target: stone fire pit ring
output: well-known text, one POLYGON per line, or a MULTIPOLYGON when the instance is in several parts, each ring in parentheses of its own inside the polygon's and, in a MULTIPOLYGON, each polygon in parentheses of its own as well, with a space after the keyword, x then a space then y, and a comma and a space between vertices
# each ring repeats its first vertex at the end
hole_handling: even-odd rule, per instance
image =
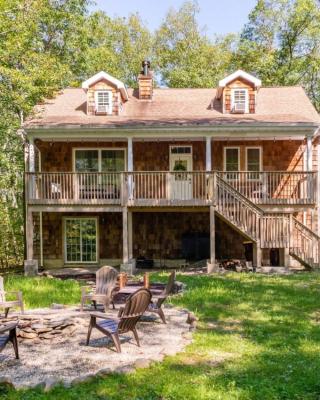
MULTIPOLYGON (((96 330, 92 331, 90 346, 85 345, 90 316, 88 311, 80 312, 78 307, 71 307, 60 309, 39 309, 30 311, 25 315, 18 315, 19 321, 18 335, 20 360, 15 359, 12 347, 9 343, 0 355, 0 382, 11 385, 18 389, 40 386, 46 391, 58 384, 67 386, 81 382, 94 376, 117 372, 130 372, 139 367, 147 367, 152 361, 161 361, 165 355, 172 355, 182 351, 192 340, 189 311, 166 306, 164 310, 167 320, 167 324, 163 324, 158 317, 153 314, 148 314, 138 323, 137 327, 142 347, 137 346, 135 341, 130 333, 121 336, 122 353, 117 353, 111 341, 96 330)), ((116 317, 118 310, 109 309, 108 314, 111 318, 116 317)), ((16 319, 17 315, 9 318, 9 320, 16 319)))

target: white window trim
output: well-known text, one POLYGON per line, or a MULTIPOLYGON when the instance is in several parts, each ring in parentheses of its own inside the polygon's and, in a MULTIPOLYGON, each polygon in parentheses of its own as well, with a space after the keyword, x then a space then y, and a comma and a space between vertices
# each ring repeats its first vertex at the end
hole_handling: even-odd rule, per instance
POLYGON ((259 171, 262 172, 263 170, 263 160, 262 153, 263 149, 262 146, 249 146, 245 148, 245 163, 246 171, 248 171, 248 150, 251 149, 258 149, 259 151, 259 171))
POLYGON ((243 90, 245 93, 245 113, 249 113, 249 96, 248 89, 244 88, 240 87, 242 88, 232 88, 231 91, 231 113, 232 111, 235 103, 234 99, 235 91, 243 90))
POLYGON ((63 256, 65 265, 66 264, 73 264, 75 265, 80 264, 98 264, 99 262, 99 252, 100 254, 99 245, 99 230, 98 217, 94 217, 76 216, 78 217, 70 216, 65 216, 67 217, 63 217, 63 227, 62 231, 63 239, 63 244, 64 254, 63 256), (96 260, 94 261, 67 261, 67 251, 66 230, 66 221, 69 220, 78 220, 76 219, 81 220, 79 219, 95 220, 96 232, 96 260))
MULTIPOLYGON (((72 155, 73 161, 72 163, 73 167, 73 172, 77 172, 76 168, 75 164, 76 160, 75 154, 76 156, 76 151, 81 150, 87 151, 88 150, 93 150, 98 151, 98 169, 97 173, 103 172, 104 171, 101 171, 101 165, 102 155, 101 155, 103 150, 120 150, 124 152, 125 170, 126 171, 120 171, 123 172, 127 171, 127 149, 124 147, 98 147, 100 148, 94 147, 73 147, 72 150, 72 155)), ((104 172, 104 173, 108 173, 106 172, 104 172)))
MULTIPOLYGON (((245 160, 246 172, 252 172, 254 175, 254 172, 253 171, 249 171, 248 166, 248 150, 251 149, 258 149, 259 151, 259 172, 262 172, 263 170, 263 163, 262 150, 262 146, 247 146, 246 149, 246 155, 245 160)), ((248 180, 253 181, 260 181, 262 177, 259 173, 259 179, 251 178, 250 179, 250 174, 248 174, 248 180)))
MULTIPOLYGON (((224 149, 224 156, 223 169, 226 173, 226 157, 227 149, 237 149, 238 151, 238 173, 240 170, 240 164, 241 160, 240 159, 241 155, 240 150, 240 146, 225 146, 224 149)), ((234 172, 236 172, 235 170, 234 172)))
MULTIPOLYGON (((97 113, 98 101, 98 94, 101 93, 108 93, 109 97, 109 105, 108 109, 106 113, 108 115, 112 115, 113 105, 113 100, 112 91, 110 90, 97 90, 93 93, 95 94, 95 110, 97 113)), ((102 112, 101 114, 103 114, 102 112)))

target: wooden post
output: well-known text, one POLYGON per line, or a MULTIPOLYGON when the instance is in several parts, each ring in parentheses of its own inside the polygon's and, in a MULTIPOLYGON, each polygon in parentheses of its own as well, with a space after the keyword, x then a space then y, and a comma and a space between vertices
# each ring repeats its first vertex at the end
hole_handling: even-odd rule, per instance
POLYGON ((127 207, 124 207, 123 210, 123 264, 128 264, 129 259, 128 240, 128 212, 127 207))
POLYGON ((43 214, 41 210, 39 213, 40 237, 40 266, 43 267, 43 214))
POLYGON ((133 258, 133 234, 132 215, 132 211, 128 211, 128 255, 130 262, 133 258))
POLYGON ((215 208, 214 206, 210 206, 210 258, 209 262, 207 266, 207 271, 209 274, 216 271, 215 264, 216 261, 215 256, 215 208))
MULTIPOLYGON (((130 136, 128 139, 128 146, 127 165, 127 169, 129 173, 132 173, 133 171, 133 144, 132 139, 130 136)), ((131 174, 129 174, 128 179, 128 198, 131 199, 133 198, 133 178, 131 174)))
POLYGON ((256 268, 260 268, 261 267, 262 251, 260 246, 260 242, 258 240, 257 242, 253 244, 253 264, 256 268))
POLYGON ((212 162, 211 145, 211 137, 206 137, 206 171, 211 171, 212 169, 212 162))
POLYGON ((27 254, 27 259, 28 261, 33 260, 33 216, 31 211, 27 210, 26 227, 26 234, 27 254))
POLYGON ((150 281, 149 272, 147 272, 144 274, 143 283, 145 288, 149 289, 150 287, 150 281))
MULTIPOLYGON (((306 161, 307 171, 310 172, 312 171, 312 138, 311 136, 307 136, 307 140, 306 153, 307 160, 306 161)), ((308 175, 307 186, 307 194, 309 201, 312 197, 312 176, 310 175, 308 175)))

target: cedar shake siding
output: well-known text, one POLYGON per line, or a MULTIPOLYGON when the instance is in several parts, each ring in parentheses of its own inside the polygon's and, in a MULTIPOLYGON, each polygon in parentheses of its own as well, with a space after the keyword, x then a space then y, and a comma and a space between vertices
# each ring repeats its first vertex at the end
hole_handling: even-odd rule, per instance
MULTIPOLYGON (((158 212, 154 213, 148 212, 133 212, 133 256, 137 258, 142 256, 165 263, 165 260, 183 260, 187 257, 184 252, 188 249, 192 259, 200 255, 200 259, 208 257, 209 229, 209 212, 174 212, 166 213, 158 212), (184 241, 188 245, 188 238, 197 242, 194 249, 184 248, 184 241)), ((122 213, 56 213, 43 213, 43 248, 44 266, 62 266, 64 262, 64 253, 63 222, 65 217, 98 217, 99 252, 98 256, 100 265, 103 260, 115 260, 118 264, 122 257, 122 213)), ((243 242, 247 240, 221 220, 217 218, 216 227, 217 259, 228 259, 233 258, 244 259, 244 249, 243 242)), ((35 214, 35 237, 39 239, 39 214, 35 214)), ((39 258, 39 240, 34 241, 35 256, 39 258)))
MULTIPOLYGON (((279 140, 273 141, 212 141, 212 170, 223 170, 224 147, 240 147, 240 170, 245 170, 246 147, 262 147, 263 167, 263 171, 300 171, 304 170, 304 161, 305 141, 283 141, 279 140)), ((165 171, 169 170, 169 152, 170 146, 181 145, 188 146, 192 146, 193 162, 193 171, 205 171, 205 142, 203 141, 193 141, 183 142, 179 141, 169 142, 146 142, 138 141, 133 143, 134 167, 134 171, 165 171)), ((36 145, 41 154, 41 170, 44 172, 71 172, 73 168, 72 161, 73 154, 72 148, 123 148, 127 149, 127 144, 123 142, 50 142, 38 141, 36 145)), ((316 147, 313 152, 313 167, 316 171, 317 157, 316 147)))

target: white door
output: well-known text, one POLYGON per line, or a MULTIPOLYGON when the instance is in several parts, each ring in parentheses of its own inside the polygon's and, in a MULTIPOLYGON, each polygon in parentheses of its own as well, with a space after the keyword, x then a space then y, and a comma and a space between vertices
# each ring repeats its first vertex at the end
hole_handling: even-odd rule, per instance
POLYGON ((192 154, 170 154, 170 170, 173 174, 170 174, 170 198, 174 200, 188 200, 192 199, 192 174, 187 172, 192 170, 192 154))

